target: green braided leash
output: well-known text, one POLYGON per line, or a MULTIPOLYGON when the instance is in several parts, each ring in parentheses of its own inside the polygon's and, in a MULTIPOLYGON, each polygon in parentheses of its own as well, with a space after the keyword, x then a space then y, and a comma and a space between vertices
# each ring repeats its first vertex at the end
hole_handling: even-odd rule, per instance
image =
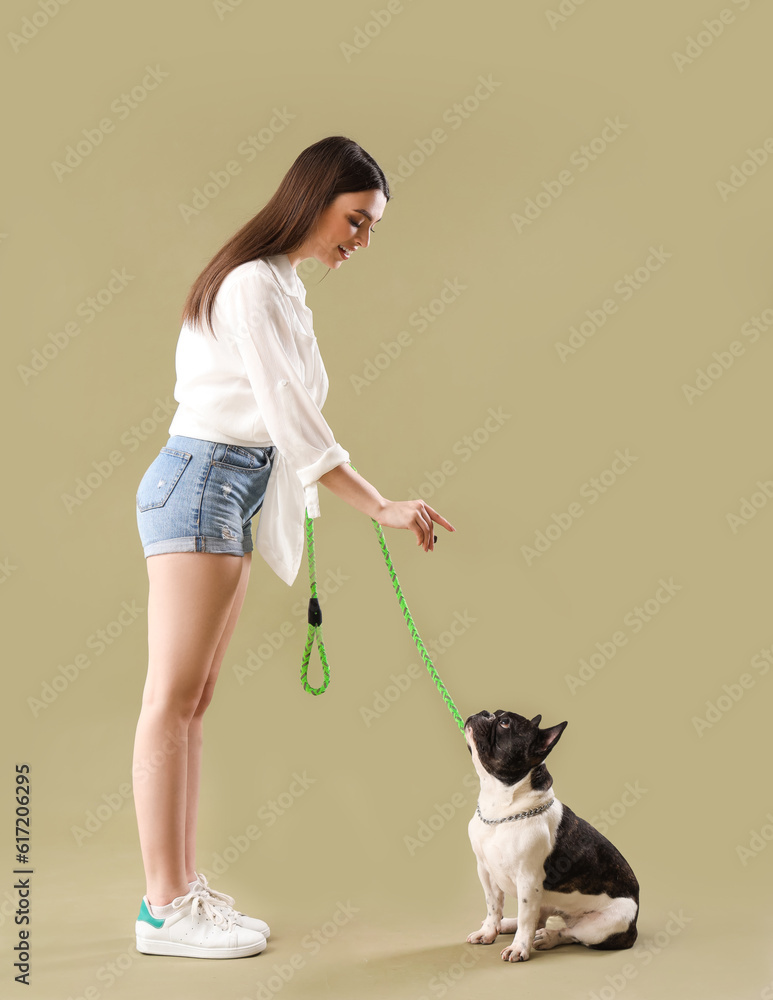
POLYGON ((301 682, 305 690, 314 695, 319 695, 327 689, 330 679, 330 673, 322 633, 322 616, 317 596, 315 552, 314 545, 313 520, 306 511, 305 525, 308 555, 311 596, 309 603, 307 639, 304 651, 301 669, 301 682), (311 651, 316 637, 318 643, 320 659, 322 664, 324 679, 321 687, 315 688, 308 682, 307 677, 311 651))
MULTIPOLYGON (((309 604, 309 628, 301 674, 301 679, 304 689, 315 695, 324 692, 329 682, 329 670, 321 634, 321 614, 316 596, 316 571, 312 520, 306 511, 306 533, 312 598, 309 604), (318 638, 324 674, 324 681, 322 687, 316 689, 309 685, 306 678, 310 653, 315 634, 318 638)), ((375 519, 371 519, 377 534, 395 592, 412 637, 430 675, 460 730, 464 733, 464 721, 438 673, 425 647, 413 620, 394 568, 382 527, 375 519)), ((356 468, 349 463, 356 473, 356 468)))

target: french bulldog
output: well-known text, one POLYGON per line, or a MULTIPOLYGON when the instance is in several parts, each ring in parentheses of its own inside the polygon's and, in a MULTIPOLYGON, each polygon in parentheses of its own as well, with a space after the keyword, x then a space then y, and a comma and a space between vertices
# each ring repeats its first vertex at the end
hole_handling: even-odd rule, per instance
POLYGON ((553 780, 544 763, 568 723, 540 729, 541 714, 530 720, 511 711, 478 712, 466 718, 464 733, 480 783, 478 806, 467 828, 488 907, 481 928, 467 936, 467 942, 489 944, 500 934, 515 932, 514 941, 501 951, 503 961, 528 961, 532 949, 545 950, 562 944, 579 943, 593 949, 628 949, 636 942, 640 887, 633 871, 616 847, 590 824, 553 796, 553 780), (518 900, 518 918, 503 917, 505 894, 518 900), (546 920, 553 915, 563 918, 564 926, 547 929, 546 920))

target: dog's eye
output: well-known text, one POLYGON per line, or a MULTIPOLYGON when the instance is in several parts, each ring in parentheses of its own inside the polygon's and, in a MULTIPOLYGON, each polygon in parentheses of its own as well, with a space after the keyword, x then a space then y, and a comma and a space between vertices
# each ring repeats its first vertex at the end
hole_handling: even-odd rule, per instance
POLYGON ((509 728, 511 723, 511 719, 504 717, 499 720, 499 725, 504 728, 509 728))

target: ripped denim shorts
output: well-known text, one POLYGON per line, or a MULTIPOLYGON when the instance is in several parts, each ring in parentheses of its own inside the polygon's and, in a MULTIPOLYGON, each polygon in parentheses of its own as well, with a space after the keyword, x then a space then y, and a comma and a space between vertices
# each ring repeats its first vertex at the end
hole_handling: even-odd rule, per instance
POLYGON ((136 511, 138 528, 145 556, 174 552, 210 552, 243 555, 253 550, 252 519, 262 506, 274 456, 274 446, 258 447, 239 446, 173 434, 144 473, 136 492, 136 511))

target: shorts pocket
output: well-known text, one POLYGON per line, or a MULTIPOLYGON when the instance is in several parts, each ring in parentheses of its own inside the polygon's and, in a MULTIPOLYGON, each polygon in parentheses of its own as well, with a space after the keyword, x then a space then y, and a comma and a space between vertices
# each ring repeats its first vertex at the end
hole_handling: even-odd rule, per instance
POLYGON ((271 447, 263 448, 256 447, 248 449, 233 445, 227 445, 222 458, 212 463, 214 465, 234 468, 244 471, 257 471, 266 469, 270 465, 272 451, 271 447))
POLYGON ((159 454, 146 471, 138 487, 136 498, 137 510, 144 511, 153 508, 162 507, 168 499, 191 458, 193 454, 163 447, 159 454))

